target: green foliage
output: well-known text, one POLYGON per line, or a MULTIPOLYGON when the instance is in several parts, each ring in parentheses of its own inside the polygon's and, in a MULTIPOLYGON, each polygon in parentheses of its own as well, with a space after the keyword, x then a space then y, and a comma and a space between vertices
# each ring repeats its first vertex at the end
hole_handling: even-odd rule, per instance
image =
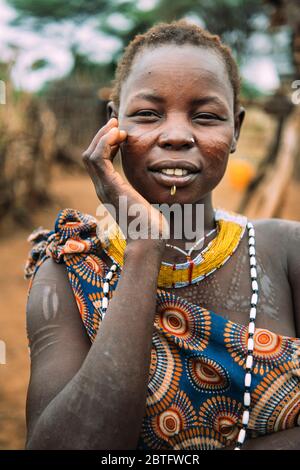
MULTIPOLYGON (((38 29, 47 23, 53 21, 57 22, 68 19, 78 24, 90 18, 97 19, 100 31, 119 38, 125 46, 137 33, 142 33, 157 22, 167 22, 181 18, 187 15, 197 18, 203 23, 208 30, 221 36, 224 41, 231 46, 238 60, 247 52, 248 38, 255 29, 255 17, 264 14, 261 0, 158 0, 155 6, 151 9, 146 11, 139 8, 138 3, 134 0, 72 0, 65 2, 58 0, 7 0, 19 13, 17 20, 18 24, 29 19, 32 27, 38 29), (111 15, 117 13, 129 21, 129 28, 119 29, 111 20, 111 15)), ((101 64, 91 67, 87 58, 80 57, 74 47, 73 54, 76 59, 73 73, 79 71, 99 74, 103 77, 112 76, 118 57, 119 52, 112 56, 110 64, 101 64)))
POLYGON ((45 59, 40 59, 36 61, 31 65, 31 69, 34 70, 38 70, 43 68, 49 64, 49 61, 45 59))
POLYGON ((43 22, 71 19, 75 21, 81 21, 85 18, 92 17, 98 18, 102 30, 119 37, 126 43, 137 33, 141 33, 158 21, 170 21, 178 19, 188 14, 197 15, 209 30, 226 38, 230 45, 240 53, 246 45, 246 40, 250 33, 254 30, 253 19, 256 15, 263 13, 261 0, 183 0, 159 0, 152 10, 144 11, 138 8, 138 4, 133 0, 122 1, 118 0, 72 0, 65 2, 57 0, 7 0, 19 13, 18 22, 30 18, 34 20, 35 27, 39 27, 43 22), (111 26, 107 20, 112 13, 122 14, 126 18, 131 20, 132 26, 129 31, 121 31, 111 26))
POLYGON ((244 98, 252 100, 253 99, 254 100, 263 96, 264 96, 264 93, 251 83, 250 83, 245 80, 243 80, 241 88, 241 96, 244 98))
POLYGON ((84 16, 97 15, 102 11, 107 10, 109 3, 107 0, 73 0, 66 2, 59 0, 7 0, 20 14, 20 18, 27 17, 32 17, 47 21, 52 20, 58 20, 67 19, 78 16, 84 16))

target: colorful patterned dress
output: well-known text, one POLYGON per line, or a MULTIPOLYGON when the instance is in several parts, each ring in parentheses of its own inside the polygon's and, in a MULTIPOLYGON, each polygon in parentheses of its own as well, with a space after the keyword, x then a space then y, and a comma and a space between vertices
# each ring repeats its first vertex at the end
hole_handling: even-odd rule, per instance
MULTIPOLYGON (((220 448, 234 444, 241 426, 245 371, 245 360, 247 353, 247 327, 227 320, 216 314, 171 293, 158 289, 145 413, 138 443, 138 449, 184 449, 195 450, 220 448)), ((102 320, 101 304, 103 280, 109 268, 98 255, 102 249, 100 240, 97 235, 97 219, 73 209, 65 209, 58 214, 54 231, 38 229, 29 238, 33 245, 25 270, 26 277, 32 280, 39 267, 49 256, 59 263, 65 263, 69 279, 81 317, 91 342, 95 339, 102 320)), ((297 426, 300 422, 300 339, 276 335, 270 331, 257 328, 254 338, 254 365, 251 387, 251 409, 247 437, 255 437, 297 426)), ((111 280, 110 297, 117 287, 118 275, 111 280)))

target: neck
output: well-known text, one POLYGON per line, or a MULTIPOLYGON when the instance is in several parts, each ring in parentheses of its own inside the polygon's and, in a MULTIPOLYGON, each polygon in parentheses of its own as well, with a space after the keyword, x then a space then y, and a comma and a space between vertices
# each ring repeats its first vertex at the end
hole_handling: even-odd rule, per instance
MULTIPOLYGON (((163 255, 163 260, 168 264, 162 263, 158 280, 158 286, 171 287, 183 287, 199 281, 222 266, 233 254, 243 236, 247 222, 247 218, 238 214, 231 214, 225 211, 215 214, 209 200, 203 207, 203 214, 202 221, 205 232, 210 232, 216 223, 217 228, 217 232, 210 233, 206 233, 205 246, 200 247, 203 238, 198 239, 196 244, 184 249, 185 253, 179 252, 173 249, 172 255, 168 255, 167 250, 171 251, 171 245, 166 243, 166 249, 163 255), (201 251, 205 248, 205 256, 197 256, 197 260, 191 255, 196 249, 201 251), (183 260, 177 260, 178 255, 183 256, 183 260), (183 261, 184 265, 178 266, 183 261), (217 216, 217 222, 214 216, 217 216), (166 254, 167 259, 164 259, 166 254)), ((125 241, 119 237, 112 237, 108 245, 107 250, 108 256, 112 258, 118 265, 123 266, 124 257, 125 241)), ((188 238, 190 244, 192 239, 188 238)), ((203 204, 203 200, 198 202, 203 204)), ((178 241, 184 241, 184 238, 178 241)))
POLYGON ((208 196, 190 205, 190 211, 185 215, 185 205, 182 206, 181 214, 175 213, 176 214, 171 213, 170 222, 170 237, 168 242, 177 246, 180 247, 188 242, 192 243, 206 234, 210 231, 215 228, 214 211, 212 203, 211 193, 208 196), (190 237, 194 234, 194 238, 190 237))

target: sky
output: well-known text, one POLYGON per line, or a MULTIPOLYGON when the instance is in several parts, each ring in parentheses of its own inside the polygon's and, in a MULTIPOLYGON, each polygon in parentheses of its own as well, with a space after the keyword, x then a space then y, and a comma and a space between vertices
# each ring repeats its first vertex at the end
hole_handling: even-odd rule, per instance
MULTIPOLYGON (((14 61, 11 75, 15 88, 33 92, 38 91, 46 81, 63 77, 72 69, 73 59, 70 49, 70 45, 76 45, 79 52, 87 55, 93 62, 109 62, 112 54, 120 49, 123 44, 116 38, 102 33, 97 30, 96 20, 92 19, 86 21, 81 26, 75 25, 70 21, 65 21, 58 23, 51 23, 40 33, 32 31, 24 27, 14 27, 8 24, 16 16, 15 12, 4 0, 0 0, 0 62, 14 61), (47 59, 47 66, 37 70, 32 70, 31 65, 41 59, 47 59)), ((266 34, 256 33, 250 40, 252 55, 241 68, 242 76, 246 77, 248 82, 265 92, 270 92, 277 88, 279 81, 278 73, 288 68, 285 51, 287 36, 284 32, 271 39, 266 34), (276 60, 272 54, 275 47, 277 51, 276 60)), ((130 26, 129 20, 122 15, 116 13, 108 18, 108 22, 120 29, 126 29, 130 26)), ((146 10, 151 8, 157 0, 137 0, 140 8, 146 10)), ((194 21, 203 26, 199 18, 188 16, 190 21, 194 21)))

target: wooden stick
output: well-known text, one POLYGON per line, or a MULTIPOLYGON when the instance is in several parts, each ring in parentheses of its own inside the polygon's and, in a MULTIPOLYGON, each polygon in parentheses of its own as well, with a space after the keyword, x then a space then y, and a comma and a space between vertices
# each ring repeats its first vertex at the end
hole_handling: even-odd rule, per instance
POLYGON ((296 157, 300 150, 298 146, 299 121, 300 121, 299 111, 295 110, 288 119, 283 135, 282 142, 280 146, 279 154, 274 165, 267 172, 265 177, 260 184, 254 194, 246 208, 244 213, 250 218, 266 218, 275 217, 282 204, 287 191, 287 187, 290 180, 291 180, 296 157))

